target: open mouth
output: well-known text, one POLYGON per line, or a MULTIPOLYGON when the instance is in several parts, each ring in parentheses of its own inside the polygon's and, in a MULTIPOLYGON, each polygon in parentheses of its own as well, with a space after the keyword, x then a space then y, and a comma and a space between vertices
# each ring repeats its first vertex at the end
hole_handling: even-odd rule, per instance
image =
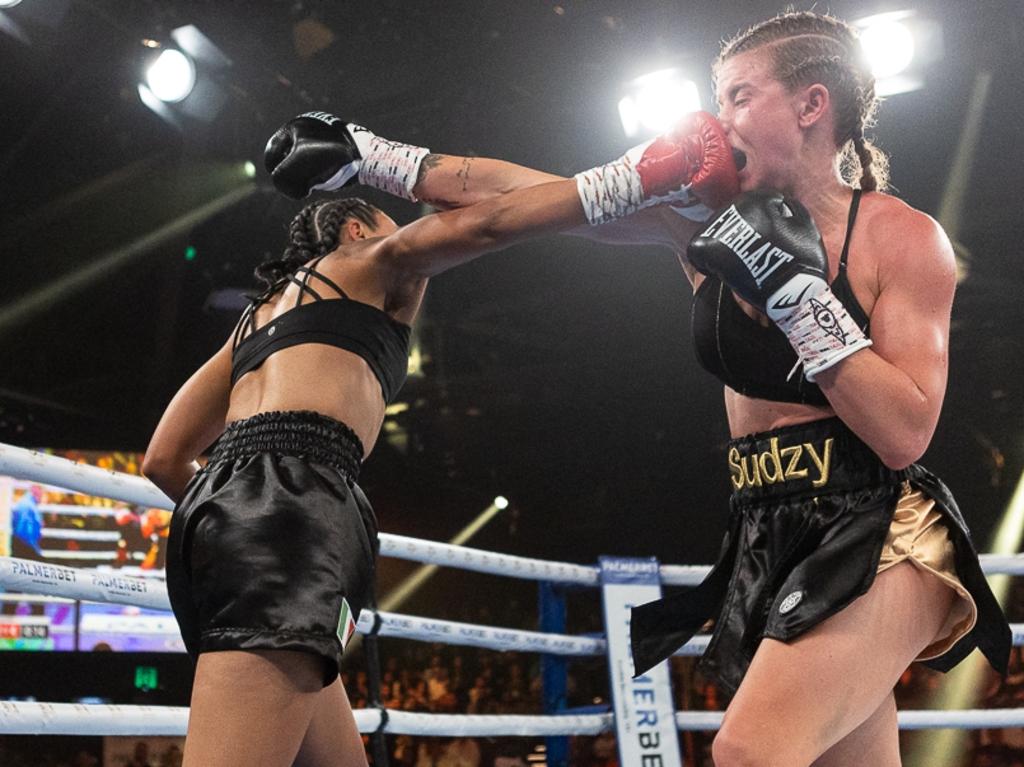
POLYGON ((745 168, 747 160, 746 153, 736 147, 732 147, 731 150, 734 161, 737 171, 741 171, 745 168))

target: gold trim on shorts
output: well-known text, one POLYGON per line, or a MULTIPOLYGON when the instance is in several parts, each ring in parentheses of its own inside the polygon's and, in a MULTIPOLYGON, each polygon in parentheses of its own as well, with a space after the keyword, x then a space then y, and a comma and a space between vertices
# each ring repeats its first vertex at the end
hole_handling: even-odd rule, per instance
POLYGON ((915 659, 921 661, 936 658, 950 650, 954 644, 973 629, 977 620, 978 610, 973 598, 956 575, 954 546, 950 538, 948 528, 941 512, 935 509, 935 501, 905 481, 882 551, 877 574, 903 561, 908 561, 918 568, 934 575, 953 590, 958 597, 951 607, 945 622, 934 639, 915 659))

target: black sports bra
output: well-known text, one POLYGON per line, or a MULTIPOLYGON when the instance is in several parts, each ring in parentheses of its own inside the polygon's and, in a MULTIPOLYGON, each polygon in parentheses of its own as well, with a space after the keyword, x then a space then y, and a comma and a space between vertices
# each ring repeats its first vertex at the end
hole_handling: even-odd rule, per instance
POLYGON ((393 319, 381 309, 349 298, 339 286, 315 268, 322 257, 283 278, 259 295, 251 299, 236 329, 233 342, 231 382, 233 386, 241 376, 260 367, 268 357, 282 349, 307 343, 326 344, 352 352, 364 359, 379 381, 385 402, 391 402, 403 384, 407 375, 410 327, 393 319), (300 288, 294 307, 257 329, 255 325, 255 311, 280 290, 287 280, 294 283, 300 288), (308 283, 313 276, 337 293, 338 298, 325 299, 308 283), (300 303, 307 293, 316 299, 308 303, 300 303))
MULTIPOLYGON (((735 391, 747 396, 770 400, 827 406, 829 402, 817 385, 807 381, 802 374, 789 377, 797 362, 797 356, 784 333, 775 325, 764 326, 744 312, 728 287, 717 277, 707 276, 695 292, 692 313, 692 329, 696 353, 701 366, 735 391)), ((869 318, 854 296, 847 275, 847 263, 852 233, 862 191, 858 189, 854 191, 849 213, 846 235, 836 277, 831 286, 832 291, 850 313, 856 323, 868 334, 869 318)))

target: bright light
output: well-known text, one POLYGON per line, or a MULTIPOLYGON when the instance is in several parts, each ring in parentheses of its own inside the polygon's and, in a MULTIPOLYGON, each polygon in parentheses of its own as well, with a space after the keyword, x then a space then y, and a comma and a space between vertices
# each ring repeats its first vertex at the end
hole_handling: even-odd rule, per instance
POLYGON ((0 0, 0 9, 5 9, 12 8, 17 5, 22 1, 20 0, 0 0))
POLYGON ((254 178, 256 173, 256 168, 255 164, 251 161, 246 161, 243 165, 243 170, 246 177, 250 178, 254 178))
POLYGON ((139 83, 138 88, 138 93, 142 102, 151 110, 171 125, 181 128, 180 122, 168 105, 157 97, 145 83, 139 83))
POLYGON ((502 510, 508 507, 509 503, 508 499, 500 495, 494 498, 493 504, 498 510, 502 510))
MULTIPOLYGON (((396 609, 412 596, 438 569, 439 565, 433 564, 420 566, 379 601, 378 608, 383 611, 392 611, 396 609)), ((508 505, 508 500, 501 496, 497 496, 491 505, 486 508, 473 520, 453 537, 448 543, 458 546, 462 545, 468 541, 504 508, 508 505), (498 502, 503 501, 503 505, 498 502)))
POLYGON ((876 79, 875 90, 877 96, 886 96, 920 89, 923 85, 922 75, 923 67, 941 55, 941 31, 935 23, 916 17, 915 11, 895 11, 870 16, 853 22, 859 31, 861 46, 876 79))
POLYGON ((865 27, 860 34, 861 43, 876 79, 888 78, 904 72, 910 65, 913 60, 915 51, 915 43, 913 35, 907 25, 900 20, 894 20, 883 18, 865 27))
POLYGON ((697 84, 685 79, 677 69, 665 69, 638 78, 628 85, 630 93, 619 101, 619 113, 627 137, 634 137, 642 133, 660 133, 669 130, 684 114, 702 109, 697 84))
POLYGON ((385 413, 388 416, 393 416, 408 411, 410 407, 409 403, 405 402, 397 402, 386 406, 385 413))
POLYGON ((166 103, 173 103, 181 101, 191 93, 196 81, 195 67, 189 58, 176 49, 165 49, 146 72, 146 78, 149 88, 158 99, 166 103))

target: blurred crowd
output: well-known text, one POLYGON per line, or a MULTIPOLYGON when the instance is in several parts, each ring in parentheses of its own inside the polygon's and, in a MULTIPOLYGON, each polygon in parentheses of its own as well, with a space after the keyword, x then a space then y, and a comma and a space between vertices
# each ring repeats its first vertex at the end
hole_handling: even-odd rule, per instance
MULTIPOLYGON (((435 713, 534 714, 543 712, 540 670, 535 660, 518 653, 503 653, 389 641, 382 675, 383 703, 386 708, 435 713)), ((522 767, 542 760, 542 739, 508 739, 389 736, 387 740, 390 764, 400 767, 522 767)), ((964 730, 958 735, 970 756, 964 761, 927 762, 930 767, 1024 767, 1024 729, 964 730)), ((974 681, 975 698, 959 705, 981 708, 1024 707, 1024 660, 1020 648, 1014 648, 1010 673, 1004 681, 979 663, 974 681)), ((723 710, 729 701, 719 687, 697 671, 695 659, 677 658, 671 664, 677 710, 723 710)), ((944 675, 916 663, 904 673, 895 691, 900 709, 941 708, 944 675)), ((600 691, 608 689, 603 661, 599 664, 570 664, 568 706, 608 705, 600 691)), ((570 738, 570 764, 579 767, 619 767, 614 733, 601 736, 570 738)), ((711 756, 712 733, 680 733, 680 743, 686 767, 713 767, 711 756)), ((362 670, 345 673, 346 683, 354 708, 369 705, 368 675, 362 670)), ((901 733, 905 764, 925 764, 911 756, 915 749, 926 751, 931 731, 901 733)))

